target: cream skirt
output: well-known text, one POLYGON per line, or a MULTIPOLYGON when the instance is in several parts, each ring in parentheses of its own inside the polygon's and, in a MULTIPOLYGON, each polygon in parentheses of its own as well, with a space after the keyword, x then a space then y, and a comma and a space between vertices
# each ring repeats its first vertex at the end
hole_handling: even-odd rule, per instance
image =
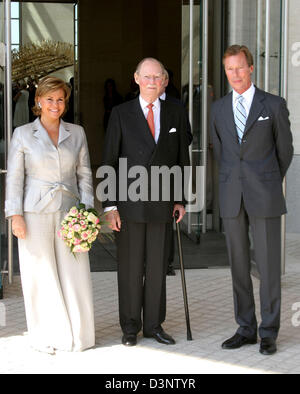
POLYGON ((55 213, 45 214, 24 213, 27 230, 26 239, 18 241, 21 278, 25 305, 28 332, 32 346, 39 350, 49 347, 60 350, 73 351, 80 351, 95 346, 95 333, 91 278, 88 253, 78 253, 76 259, 57 234, 62 219, 65 213, 59 211, 55 213))

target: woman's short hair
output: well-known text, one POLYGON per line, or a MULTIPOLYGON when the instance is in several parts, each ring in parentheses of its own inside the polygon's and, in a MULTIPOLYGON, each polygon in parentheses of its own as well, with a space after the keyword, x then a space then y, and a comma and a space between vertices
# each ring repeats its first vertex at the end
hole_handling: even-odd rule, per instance
POLYGON ((68 103, 71 92, 71 89, 66 82, 59 78, 51 76, 46 76, 39 81, 36 91, 35 96, 35 104, 33 108, 32 109, 33 113, 37 116, 41 116, 41 109, 38 104, 38 101, 39 97, 42 97, 50 93, 58 90, 61 89, 64 91, 65 97, 65 108, 64 112, 62 116, 67 112, 68 107, 68 103))
POLYGON ((223 65, 224 63, 226 58, 231 56, 235 56, 241 53, 244 53, 245 57, 246 57, 247 63, 249 67, 253 66, 253 57, 250 51, 247 46, 241 45, 232 45, 226 50, 223 56, 223 65))

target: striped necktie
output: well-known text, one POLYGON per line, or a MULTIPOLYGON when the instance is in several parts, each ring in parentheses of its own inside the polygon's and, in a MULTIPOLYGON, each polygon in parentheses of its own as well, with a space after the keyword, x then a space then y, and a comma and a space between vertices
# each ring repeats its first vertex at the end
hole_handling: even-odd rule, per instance
POLYGON ((235 111, 234 116, 236 127, 239 142, 241 145, 241 142, 243 137, 247 119, 247 116, 245 108, 243 104, 244 97, 241 95, 237 98, 238 102, 235 111))

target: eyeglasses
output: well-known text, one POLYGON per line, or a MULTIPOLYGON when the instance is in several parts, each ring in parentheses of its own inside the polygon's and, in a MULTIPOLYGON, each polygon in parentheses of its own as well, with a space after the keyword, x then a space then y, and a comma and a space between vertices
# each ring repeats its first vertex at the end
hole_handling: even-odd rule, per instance
POLYGON ((163 78, 163 76, 158 76, 150 75, 152 76, 148 75, 144 75, 140 77, 146 81, 150 82, 150 81, 154 80, 154 82, 157 82, 162 80, 163 78))

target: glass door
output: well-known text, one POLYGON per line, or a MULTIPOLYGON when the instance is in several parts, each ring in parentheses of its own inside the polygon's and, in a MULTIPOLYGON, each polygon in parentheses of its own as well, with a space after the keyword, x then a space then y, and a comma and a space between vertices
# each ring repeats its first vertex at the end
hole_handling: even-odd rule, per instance
POLYGON ((6 70, 5 57, 5 22, 6 1, 1 0, 0 3, 0 207, 1 211, 0 220, 0 292, 0 298, 3 298, 3 276, 4 272, 7 268, 7 263, 8 259, 7 250, 8 239, 7 224, 4 215, 4 197, 5 191, 4 187, 5 183, 6 163, 6 130, 5 123, 6 113, 5 98, 6 92, 5 88, 6 80, 5 68, 6 70))
MULTIPOLYGON (((287 70, 286 63, 288 59, 287 47, 287 23, 285 19, 287 15, 288 0, 258 0, 250 2, 247 0, 228 0, 226 24, 227 22, 227 38, 228 46, 234 44, 239 43, 246 44, 254 56, 254 70, 253 81, 256 86, 266 91, 286 98, 286 88, 287 70)), ((285 273, 285 217, 283 214, 282 219, 282 254, 281 258, 282 264, 282 273, 285 273)), ((285 180, 283 186, 285 191, 285 180)), ((254 257, 253 262, 255 267, 254 257)))
MULTIPOLYGON (((11 229, 11 222, 4 219, 5 180, 7 152, 13 129, 13 105, 16 91, 13 96, 13 86, 17 88, 19 81, 25 81, 28 85, 30 80, 36 81, 45 75, 52 73, 70 83, 75 75, 75 93, 77 85, 76 81, 77 41, 77 1, 67 0, 62 3, 37 2, 0 0, 0 207, 1 211, 0 222, 0 232, 1 236, 0 249, 0 294, 2 289, 3 275, 8 274, 8 282, 12 284, 14 265, 16 273, 18 268, 16 239, 13 240, 11 229), (42 46, 46 41, 52 51, 47 64, 38 61, 40 68, 34 67, 28 71, 28 67, 22 68, 22 62, 16 62, 19 58, 19 48, 24 45, 30 48, 30 44, 38 42, 42 46), (66 56, 56 49, 60 42, 67 55, 66 56), (36 20, 48 22, 36 25, 36 20), (16 260, 13 261, 13 254, 16 260)), ((78 116, 74 118, 74 109, 77 116, 76 95, 74 99, 75 104, 68 113, 70 117, 69 121, 74 122, 78 116)))
POLYGON ((212 89, 208 82, 208 0, 194 0, 186 1, 184 0, 182 6, 182 99, 189 113, 189 117, 193 134, 193 142, 190 148, 190 156, 192 167, 192 175, 189 190, 189 196, 195 196, 194 200, 187 205, 187 213, 185 220, 188 234, 199 242, 201 233, 205 233, 209 227, 211 230, 211 223, 208 223, 208 219, 212 222, 210 216, 212 212, 213 205, 212 174, 212 160, 211 153, 209 149, 209 131, 208 118, 213 94, 212 89))

